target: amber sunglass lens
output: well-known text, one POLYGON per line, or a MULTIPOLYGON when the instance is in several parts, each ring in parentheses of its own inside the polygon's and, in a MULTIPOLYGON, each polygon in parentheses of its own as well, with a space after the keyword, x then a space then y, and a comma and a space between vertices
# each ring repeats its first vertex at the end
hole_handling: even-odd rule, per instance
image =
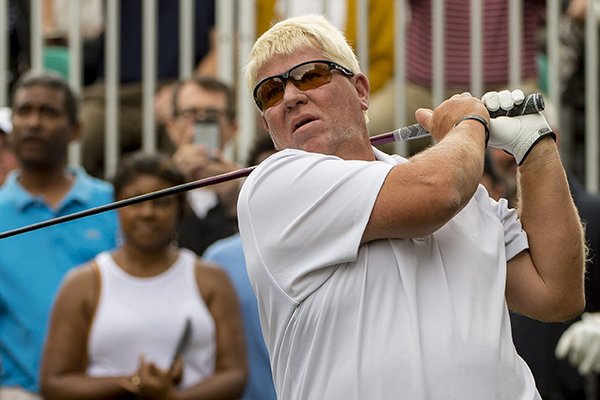
POLYGON ((264 82, 259 88, 257 92, 257 96, 262 106, 263 111, 275 105, 281 101, 283 97, 284 85, 283 81, 279 78, 273 78, 264 82))
POLYGON ((332 73, 327 64, 309 64, 305 66, 297 71, 293 71, 290 76, 295 86, 299 89, 303 91, 317 88, 331 82, 332 73))
POLYGON ((331 82, 332 76, 332 72, 328 64, 324 63, 311 63, 301 65, 289 71, 289 78, 273 77, 263 82, 259 87, 256 93, 257 99, 263 111, 281 102, 283 98, 285 89, 285 80, 289 79, 299 90, 305 91, 317 88, 331 82))

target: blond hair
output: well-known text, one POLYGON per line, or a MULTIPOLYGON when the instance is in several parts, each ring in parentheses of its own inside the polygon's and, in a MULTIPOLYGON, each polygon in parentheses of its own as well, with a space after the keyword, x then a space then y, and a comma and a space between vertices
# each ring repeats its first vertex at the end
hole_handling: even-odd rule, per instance
POLYGON ((343 33, 334 26, 323 16, 316 14, 309 14, 286 19, 277 23, 257 39, 250 53, 250 60, 245 68, 245 79, 251 93, 257 83, 257 71, 275 55, 290 55, 304 47, 310 47, 323 53, 324 57, 349 69, 355 74, 361 72, 357 57, 348 43, 343 33))

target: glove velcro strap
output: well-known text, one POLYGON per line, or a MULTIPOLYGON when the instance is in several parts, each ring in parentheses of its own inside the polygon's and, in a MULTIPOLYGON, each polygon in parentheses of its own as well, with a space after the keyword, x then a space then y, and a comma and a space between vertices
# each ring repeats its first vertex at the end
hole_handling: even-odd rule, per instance
POLYGON ((537 135, 532 136, 530 143, 523 144, 528 148, 523 153, 519 161, 517 159, 517 163, 520 167, 529 153, 538 142, 544 137, 549 136, 556 142, 556 134, 549 128, 543 128, 538 130, 537 135))
POLYGON ((482 117, 475 115, 468 115, 462 117, 454 123, 453 128, 457 126, 462 122, 466 120, 472 120, 477 121, 483 125, 485 132, 485 146, 486 148, 488 143, 490 132, 490 131, 488 123, 486 119, 482 117))

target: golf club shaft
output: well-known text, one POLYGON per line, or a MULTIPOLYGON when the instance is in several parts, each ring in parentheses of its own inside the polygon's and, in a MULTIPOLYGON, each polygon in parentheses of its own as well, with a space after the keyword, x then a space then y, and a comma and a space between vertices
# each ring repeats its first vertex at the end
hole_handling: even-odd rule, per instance
MULTIPOLYGON (((248 176, 257 166, 252 166, 230 172, 167 188, 157 191, 117 201, 71 214, 51 219, 0 233, 1 239, 85 217, 154 199, 184 192, 248 176)), ((398 141, 406 141, 428 136, 431 134, 416 123, 396 130, 371 137, 371 144, 377 146, 398 141)), ((502 110, 495 112, 490 112, 490 117, 509 116, 514 116, 539 112, 545 109, 542 94, 536 93, 527 96, 521 104, 508 111, 502 110)))

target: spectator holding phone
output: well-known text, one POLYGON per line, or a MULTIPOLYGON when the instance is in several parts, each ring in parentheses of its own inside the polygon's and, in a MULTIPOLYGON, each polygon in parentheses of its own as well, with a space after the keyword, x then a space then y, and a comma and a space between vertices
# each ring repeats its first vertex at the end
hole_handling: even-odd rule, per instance
MULTIPOLYGON (((41 391, 46 400, 118 398, 171 399, 198 398, 206 399, 238 398, 244 390, 247 371, 243 330, 238 302, 233 286, 224 271, 198 259, 191 251, 173 246, 173 239, 183 207, 183 196, 177 195, 144 202, 119 209, 124 243, 113 252, 103 252, 91 262, 72 271, 65 279, 54 306, 41 369, 41 391)), ((123 199, 183 183, 184 177, 167 156, 135 153, 123 161, 114 178, 114 187, 116 199, 123 199)))
MULTIPOLYGON (((233 91, 229 86, 216 78, 205 76, 196 76, 180 82, 173 87, 171 118, 166 122, 165 129, 171 142, 175 148, 173 160, 189 182, 236 170, 240 167, 225 157, 223 151, 233 140, 237 133, 238 126, 235 115, 233 91)), ((184 213, 179 230, 179 244, 201 255, 208 246, 217 240, 231 235, 237 232, 236 204, 239 191, 239 182, 234 180, 217 185, 192 191, 187 194, 189 209, 184 213)))

